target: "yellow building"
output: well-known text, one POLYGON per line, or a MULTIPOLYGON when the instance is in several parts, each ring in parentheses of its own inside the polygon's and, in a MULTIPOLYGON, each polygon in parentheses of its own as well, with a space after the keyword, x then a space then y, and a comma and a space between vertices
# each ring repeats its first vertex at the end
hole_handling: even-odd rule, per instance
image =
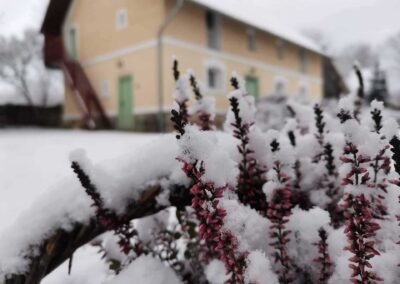
POLYGON ((178 56, 181 71, 191 68, 198 79, 203 82, 206 95, 215 96, 219 114, 227 111, 226 93, 230 90, 229 78, 234 70, 245 78, 249 92, 257 98, 277 93, 316 99, 322 96, 323 84, 322 65, 324 57, 318 47, 301 35, 274 22, 252 7, 248 7, 247 1, 225 0, 51 0, 41 30, 45 37, 45 58, 47 66, 64 69, 66 77, 66 91, 64 120, 68 122, 84 120, 88 124, 93 124, 93 118, 99 114, 105 124, 110 117, 117 127, 125 129, 149 130, 164 124, 172 105, 174 82, 171 70, 173 55, 178 56))

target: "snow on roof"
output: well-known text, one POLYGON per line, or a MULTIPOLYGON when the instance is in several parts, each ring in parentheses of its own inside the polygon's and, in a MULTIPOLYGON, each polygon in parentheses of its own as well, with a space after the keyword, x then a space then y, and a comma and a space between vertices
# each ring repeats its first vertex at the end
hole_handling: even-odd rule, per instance
POLYGON ((323 55, 321 48, 311 40, 304 36, 294 28, 292 28, 286 24, 272 17, 262 8, 256 6, 248 1, 242 0, 191 0, 194 2, 210 9, 259 29, 278 36, 286 40, 323 55))

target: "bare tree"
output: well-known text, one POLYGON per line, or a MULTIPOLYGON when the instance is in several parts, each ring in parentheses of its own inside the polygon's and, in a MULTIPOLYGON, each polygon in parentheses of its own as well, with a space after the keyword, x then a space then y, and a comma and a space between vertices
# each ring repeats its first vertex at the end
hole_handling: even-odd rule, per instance
POLYGON ((0 38, 0 78, 12 85, 25 99, 29 106, 34 106, 35 102, 28 81, 29 72, 34 72, 38 71, 38 66, 43 65, 41 48, 42 50, 42 37, 35 31, 31 30, 27 30, 21 39, 15 37, 7 39, 5 38, 0 38))

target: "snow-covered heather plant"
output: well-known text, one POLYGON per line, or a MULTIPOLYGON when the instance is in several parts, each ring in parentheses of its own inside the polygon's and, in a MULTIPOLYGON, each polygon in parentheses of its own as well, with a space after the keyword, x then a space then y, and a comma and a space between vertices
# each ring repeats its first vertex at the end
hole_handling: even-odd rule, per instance
POLYGON ((377 146, 378 153, 372 157, 371 165, 373 173, 370 186, 375 189, 371 197, 372 201, 374 213, 374 218, 383 218, 388 215, 388 209, 385 203, 385 201, 388 191, 387 192, 388 182, 388 175, 390 172, 390 157, 388 153, 388 149, 390 148, 390 142, 385 136, 385 134, 381 133, 383 126, 383 103, 381 102, 373 101, 371 104, 371 115, 372 127, 371 131, 377 134, 380 138, 379 142, 380 142, 377 146))
POLYGON ((315 133, 318 143, 322 146, 324 145, 324 141, 325 127, 326 123, 324 121, 324 117, 322 108, 317 104, 314 107, 315 121, 315 125, 317 130, 316 135, 315 133))
POLYGON ((332 268, 333 264, 329 255, 327 239, 328 237, 327 231, 323 228, 320 228, 319 232, 319 236, 320 240, 316 243, 315 242, 316 247, 317 245, 319 256, 313 260, 320 266, 320 272, 318 280, 318 284, 326 284, 332 274, 332 268))
POLYGON ((363 104, 365 98, 364 85, 364 80, 360 69, 358 65, 358 63, 355 63, 353 67, 357 77, 359 84, 358 90, 354 100, 354 104, 353 115, 356 120, 359 120, 360 118, 361 113, 363 104))
MULTIPOLYGON (((157 217, 147 217, 152 219, 153 226, 148 226, 147 230, 151 230, 151 239, 144 241, 141 237, 139 231, 134 226, 127 216, 123 214, 118 214, 113 210, 106 207, 103 198, 94 184, 84 169, 90 172, 90 163, 81 151, 76 151, 71 155, 72 163, 72 167, 87 194, 93 201, 92 205, 95 209, 95 215, 98 223, 108 230, 112 230, 117 239, 112 236, 105 236, 103 241, 94 242, 94 245, 98 246, 103 256, 109 263, 111 270, 118 274, 124 269, 133 261, 143 255, 151 255, 171 267, 173 271, 183 279, 191 279, 191 273, 186 270, 182 261, 177 258, 179 251, 177 245, 177 240, 181 237, 181 232, 177 231, 175 226, 169 229, 162 225, 157 217), (116 242, 116 244, 124 256, 117 255, 117 257, 112 257, 116 255, 110 247, 109 241, 116 242)), ((143 221, 148 225, 149 221, 143 221)))
POLYGON ((327 142, 324 146, 323 159, 324 163, 325 171, 321 184, 321 186, 324 191, 327 198, 327 202, 325 206, 320 206, 329 212, 331 218, 331 222, 333 227, 338 228, 344 221, 343 210, 338 204, 342 196, 342 194, 339 182, 339 174, 336 167, 335 162, 335 157, 333 151, 333 145, 327 142))
POLYGON ((285 284, 293 282, 293 274, 291 271, 291 265, 289 257, 287 244, 290 240, 291 231, 286 228, 286 224, 289 222, 289 218, 291 214, 292 206, 291 200, 292 194, 291 184, 289 175, 285 173, 284 168, 279 158, 278 154, 280 150, 280 144, 275 138, 270 145, 272 154, 275 156, 274 159, 273 166, 269 173, 269 179, 265 186, 265 190, 269 199, 267 215, 271 222, 270 232, 270 236, 272 240, 270 244, 274 251, 275 262, 281 264, 277 272, 280 282, 285 284))
POLYGON ((138 256, 141 254, 132 244, 131 240, 135 237, 137 237, 137 232, 133 227, 130 221, 124 216, 119 216, 112 210, 106 207, 102 198, 99 192, 86 173, 84 169, 86 167, 90 167, 90 163, 86 158, 84 154, 79 151, 71 154, 72 164, 71 166, 76 174, 81 184, 85 190, 88 196, 92 199, 93 203, 92 205, 95 209, 97 222, 109 230, 113 230, 115 235, 119 237, 118 244, 121 250, 126 256, 133 252, 138 256))
MULTIPOLYGON (((94 239, 111 269, 118 273, 116 284, 144 279, 136 274, 147 268, 145 264, 158 269, 150 272, 156 274, 160 271, 172 284, 268 284, 289 283, 293 284, 316 283, 326 284, 349 283, 371 284, 383 281, 390 284, 400 283, 400 246, 396 244, 399 240, 400 228, 396 220, 400 207, 398 202, 400 182, 400 143, 397 124, 387 116, 381 103, 373 102, 369 110, 354 102, 360 97, 348 96, 339 101, 337 118, 318 106, 301 105, 289 100, 288 105, 293 116, 282 123, 282 129, 261 131, 256 122, 254 98, 248 94, 240 77, 235 75, 231 81, 233 89, 226 98, 230 105, 223 131, 215 130, 212 124, 214 113, 195 78, 180 76, 176 59, 173 69, 176 86, 174 97, 176 103, 171 112, 176 139, 167 134, 159 144, 141 151, 147 159, 141 159, 132 167, 130 163, 125 167, 133 170, 122 178, 104 175, 104 170, 93 165, 80 153, 72 156, 73 168, 91 201, 78 203, 87 206, 92 203, 93 209, 74 217, 77 209, 58 212, 60 216, 70 216, 72 221, 61 228, 71 228, 82 220, 86 220, 99 231, 110 231, 94 239), (162 159, 154 164, 154 150, 167 148, 162 159), (186 87, 191 82, 195 99, 189 112, 190 97, 186 87), (129 220, 132 208, 139 208, 141 219, 129 220), (141 168, 143 160, 150 165, 145 173, 141 168), (204 115, 197 126, 195 117, 204 115), (122 185, 123 194, 118 193, 119 187, 112 184, 122 185)), ((33 251, 30 246, 12 252, 0 242, 0 282, 16 272, 29 271, 29 258, 24 251, 33 251)), ((44 238, 51 235, 54 224, 44 238)), ((34 238, 33 244, 40 243, 34 238)))
POLYGON ((193 73, 191 73, 189 79, 193 92, 195 96, 195 100, 191 108, 191 113, 197 116, 198 122, 200 129, 205 131, 210 130, 215 130, 214 118, 215 120, 215 98, 210 96, 206 97, 204 96, 200 88, 200 86, 193 73))
POLYGON ((237 148, 241 157, 239 164, 239 176, 236 190, 240 201, 261 212, 265 213, 267 209, 267 204, 265 195, 262 190, 263 185, 265 182, 265 176, 266 168, 256 157, 257 153, 252 148, 257 142, 259 138, 258 129, 254 127, 255 119, 255 110, 253 98, 249 96, 243 86, 240 86, 239 80, 234 76, 231 80, 231 84, 235 90, 229 94, 228 98, 230 103, 230 117, 228 113, 227 127, 231 127, 235 138, 239 140, 237 148))
POLYGON ((376 232, 380 229, 380 225, 373 219, 374 209, 369 188, 370 174, 368 170, 368 166, 371 161, 369 155, 362 152, 364 146, 360 139, 367 139, 371 137, 370 133, 364 131, 363 126, 359 122, 354 119, 348 119, 343 122, 343 126, 347 140, 344 149, 344 153, 340 158, 343 163, 344 175, 343 179, 344 191, 344 197, 341 204, 344 210, 344 215, 346 219, 344 232, 347 236, 348 244, 345 249, 349 251, 353 256, 349 259, 352 271, 351 280, 354 283, 374 283, 383 279, 372 270, 371 259, 375 256, 380 254, 376 248, 376 232))
MULTIPOLYGON (((201 159, 201 152, 197 152, 199 157, 192 152, 193 146, 197 146, 209 150, 211 145, 206 140, 200 141, 195 141, 201 137, 196 133, 198 129, 192 127, 180 132, 178 136, 182 150, 182 155, 177 159, 183 163, 182 169, 191 180, 193 185, 190 190, 193 197, 191 205, 195 212, 199 221, 199 235, 205 242, 208 249, 207 259, 217 258, 224 263, 226 270, 230 275, 228 280, 223 283, 229 284, 238 283, 244 283, 244 271, 246 264, 246 260, 247 252, 240 252, 238 248, 238 242, 235 236, 228 230, 223 230, 224 220, 226 213, 225 209, 220 206, 220 200, 223 196, 225 191, 229 185, 227 184, 221 184, 220 186, 211 180, 205 181, 204 177, 206 169, 205 165, 205 161, 201 159)), ((217 160, 212 160, 207 163, 217 162, 217 160)), ((180 125, 184 122, 178 122, 180 125)))
MULTIPOLYGON (((400 141, 397 135, 395 135, 390 141, 391 149, 392 153, 392 158, 394 166, 395 171, 400 177, 400 141)), ((390 182, 398 187, 400 187, 400 179, 398 176, 397 179, 391 180, 390 182)), ((396 218, 399 223, 400 221, 400 213, 399 211, 397 216, 396 214, 396 218)), ((400 205, 400 194, 398 194, 398 199, 400 205)), ((400 244, 400 240, 399 239, 398 244, 400 244)), ((399 225, 400 227, 400 222, 399 225)))
POLYGON ((208 283, 205 277, 203 263, 207 256, 207 248, 204 242, 199 238, 197 229, 198 225, 198 222, 194 211, 187 208, 177 208, 176 212, 176 216, 180 226, 181 231, 177 231, 182 234, 182 238, 185 243, 185 248, 183 254, 186 261, 186 265, 185 270, 190 272, 184 275, 185 279, 189 283, 195 283, 204 284, 208 283))
POLYGON ((188 104, 190 97, 187 84, 187 76, 185 75, 181 75, 179 70, 178 61, 176 58, 173 61, 173 75, 175 82, 175 91, 173 96, 174 100, 176 103, 179 110, 179 112, 182 117, 182 123, 185 124, 189 121, 189 115, 188 104))

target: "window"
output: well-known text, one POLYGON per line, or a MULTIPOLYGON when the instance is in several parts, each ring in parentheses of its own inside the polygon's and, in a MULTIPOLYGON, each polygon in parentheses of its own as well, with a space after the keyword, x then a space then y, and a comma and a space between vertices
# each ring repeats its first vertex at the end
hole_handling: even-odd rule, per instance
POLYGON ((127 10, 125 9, 121 9, 116 12, 116 29, 119 30, 125 29, 128 25, 128 17, 127 10))
POLYGON ((213 58, 208 58, 210 59, 205 59, 203 63, 204 69, 204 75, 206 88, 211 92, 223 92, 225 89, 225 66, 223 62, 213 58))
POLYGON ((206 15, 207 39, 208 47, 214 49, 219 49, 220 47, 220 17, 216 13, 211 11, 207 11, 206 15))
POLYGON ((209 89, 214 90, 221 90, 223 86, 223 79, 222 77, 223 75, 221 70, 215 67, 212 67, 207 70, 207 84, 209 89))
POLYGON ((67 30, 67 49, 69 56, 73 59, 77 59, 78 57, 78 46, 77 48, 78 42, 78 33, 77 26, 73 25, 75 26, 70 26, 67 30))
POLYGON ((249 94, 253 96, 257 99, 259 98, 259 81, 257 77, 249 75, 245 77, 246 89, 249 94))
POLYGON ((308 101, 308 86, 306 82, 301 82, 299 85, 299 87, 297 97, 298 101, 303 102, 305 102, 304 103, 308 101))
POLYGON ((109 81, 107 80, 102 80, 100 83, 100 93, 101 97, 106 98, 110 97, 109 96, 109 81))
POLYGON ((249 50, 254 51, 256 50, 256 32, 253 28, 249 28, 247 31, 247 45, 249 50))
POLYGON ((276 42, 276 48, 277 58, 282 59, 284 58, 284 41, 281 39, 277 39, 276 42))
POLYGON ((285 79, 281 77, 276 77, 274 81, 274 89, 273 94, 276 95, 281 96, 285 96, 286 94, 286 81, 285 79))
POLYGON ((306 73, 307 71, 307 53, 305 49, 303 48, 299 48, 299 54, 300 70, 301 72, 306 73))

